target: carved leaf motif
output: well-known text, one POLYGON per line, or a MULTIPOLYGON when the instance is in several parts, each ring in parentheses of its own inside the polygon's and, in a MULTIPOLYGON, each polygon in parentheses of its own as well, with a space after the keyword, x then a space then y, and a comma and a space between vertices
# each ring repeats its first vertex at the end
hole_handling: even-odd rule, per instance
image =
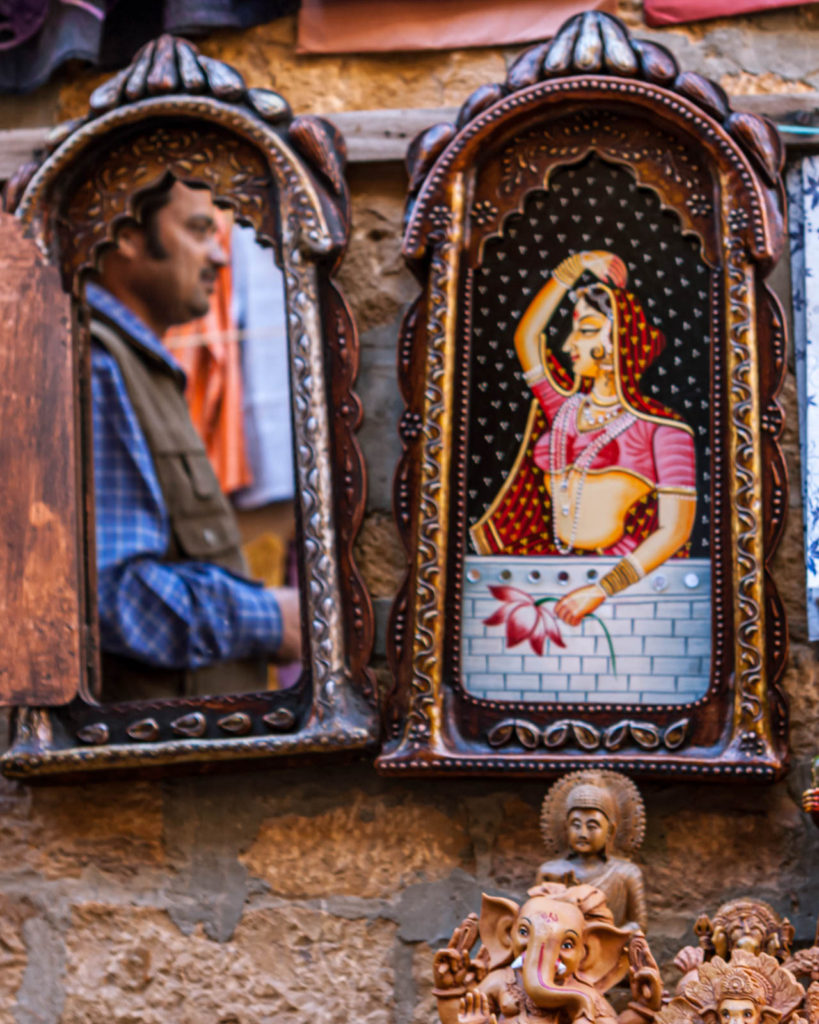
POLYGON ((568 720, 560 720, 547 727, 544 731, 543 736, 543 741, 545 746, 551 748, 556 748, 563 745, 567 740, 569 736, 572 723, 568 720))
POLYGON ((224 731, 236 735, 244 735, 250 731, 252 723, 249 715, 243 712, 235 712, 219 719, 217 725, 224 731))
POLYGON ((196 50, 185 42, 180 39, 177 43, 177 58, 180 75, 184 86, 190 92, 201 92, 205 90, 207 83, 205 76, 198 63, 196 50))
POLYGON ((145 91, 146 81, 150 69, 156 41, 150 41, 138 53, 131 67, 131 71, 125 86, 125 95, 128 100, 135 101, 142 97, 145 91))
POLYGON ((551 45, 551 41, 547 41, 526 51, 514 61, 507 74, 506 85, 511 90, 517 90, 535 84, 539 79, 542 62, 551 45))
POLYGON ((493 727, 489 732, 487 738, 490 746, 497 747, 507 744, 514 736, 525 749, 534 749, 538 746, 541 736, 540 731, 532 723, 519 719, 506 719, 493 727))
POLYGON ((443 151, 456 134, 455 125, 449 122, 444 122, 433 126, 418 135, 411 143, 407 151, 406 164, 409 176, 409 191, 412 195, 420 186, 423 180, 437 158, 443 151))
POLYGON ((107 743, 109 738, 109 727, 104 723, 93 723, 78 730, 77 735, 78 739, 84 743, 95 745, 101 745, 107 743))
POLYGON ((342 143, 340 148, 340 136, 329 123, 319 118, 307 115, 303 115, 294 119, 290 126, 288 134, 291 141, 297 149, 309 162, 313 167, 327 179, 336 195, 341 195, 344 190, 344 173, 343 160, 346 154, 342 143))
POLYGON ((576 721, 572 723, 573 731, 578 744, 583 750, 593 750, 600 746, 601 739, 601 735, 599 731, 587 723, 576 721))
POLYGON ((89 100, 89 108, 94 114, 102 113, 116 106, 119 101, 124 84, 130 73, 130 67, 126 67, 94 90, 89 100))
POLYGON ((515 723, 515 733, 516 737, 523 747, 527 749, 533 749, 538 746, 540 739, 540 733, 538 729, 530 723, 520 720, 515 723))
POLYGON ((676 90, 692 100, 721 122, 731 111, 725 91, 717 84, 694 72, 683 72, 678 77, 675 83, 676 90))
POLYGON ((468 98, 461 107, 456 122, 456 126, 459 130, 473 118, 486 109, 506 94, 506 88, 498 83, 487 83, 477 88, 468 98))
POLYGON ((603 741, 606 748, 613 751, 619 749, 625 741, 628 735, 628 721, 622 721, 609 726, 604 732, 603 737, 603 741))
POLYGON ((256 88, 248 90, 247 100, 256 112, 266 121, 270 123, 276 123, 288 119, 291 115, 291 108, 285 99, 277 93, 271 90, 256 88))
POLYGON ((199 64, 206 74, 210 88, 214 96, 225 101, 234 101, 242 98, 246 91, 244 79, 235 69, 214 59, 199 55, 199 64))
POLYGON ((690 720, 689 718, 683 718, 667 727, 663 735, 663 742, 667 749, 672 750, 679 748, 685 740, 690 720))
POLYGON ((648 80, 664 85, 670 84, 680 72, 674 56, 665 47, 647 40, 633 40, 632 45, 639 54, 643 73, 648 80))
POLYGON ((287 731, 293 728, 295 724, 295 715, 290 709, 284 708, 279 708, 262 717, 264 722, 272 731, 287 731))
POLYGON ((504 745, 509 742, 513 734, 514 728, 514 720, 504 720, 491 728, 487 736, 487 739, 491 747, 499 747, 504 745))
POLYGON ((147 92, 152 95, 171 92, 178 88, 179 78, 176 65, 174 40, 172 36, 165 34, 158 39, 151 68, 147 76, 146 82, 147 92))
POLYGON ((645 722, 635 722, 631 721, 629 725, 630 732, 638 745, 645 749, 654 749, 660 745, 661 736, 659 728, 651 723, 645 722))
POLYGON ((155 740, 159 737, 159 726, 155 719, 151 718, 146 718, 131 724, 126 730, 129 737, 140 742, 147 742, 155 740))
POLYGON ((172 730, 178 735, 182 735, 194 738, 201 737, 205 733, 207 726, 207 721, 204 715, 199 712, 193 712, 177 719, 172 722, 172 730))

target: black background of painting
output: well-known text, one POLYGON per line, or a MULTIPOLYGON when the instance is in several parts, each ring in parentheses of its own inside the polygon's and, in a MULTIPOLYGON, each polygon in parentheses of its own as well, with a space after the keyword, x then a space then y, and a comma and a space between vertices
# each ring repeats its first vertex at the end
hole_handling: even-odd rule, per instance
MULTIPOLYGON (((536 189, 527 194, 523 211, 506 216, 501 234, 486 239, 482 262, 474 270, 469 394, 470 406, 467 460, 467 519, 470 526, 481 517, 496 496, 517 455, 523 436, 532 396, 523 378, 513 344, 514 330, 527 305, 561 260, 575 251, 600 249, 616 253, 628 266, 628 287, 641 302, 649 323, 660 328, 666 339, 666 347, 642 378, 641 390, 680 414, 694 431, 699 499, 690 548, 691 557, 709 556, 710 451, 709 438, 709 370, 710 366, 709 269, 701 259, 698 239, 683 235, 677 214, 663 209, 654 191, 637 185, 629 170, 591 156, 581 164, 554 172, 548 190, 536 189)), ((567 296, 546 328, 549 346, 569 369, 568 361, 559 350, 570 329, 572 306, 567 296)), ((589 284, 596 278, 586 272, 577 284, 589 284)))

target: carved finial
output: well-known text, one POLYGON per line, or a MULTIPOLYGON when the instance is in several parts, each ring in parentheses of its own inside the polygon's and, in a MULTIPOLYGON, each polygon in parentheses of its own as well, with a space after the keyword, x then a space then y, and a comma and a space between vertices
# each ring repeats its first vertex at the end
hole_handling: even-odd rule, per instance
MULTIPOLYGON (((627 28, 618 18, 600 11, 588 11, 569 18, 552 38, 525 51, 509 68, 505 82, 482 86, 470 95, 460 109, 454 128, 459 131, 490 106, 508 94, 553 78, 595 74, 635 78, 671 89, 703 110, 725 127, 759 167, 769 185, 774 185, 783 164, 784 149, 776 129, 765 119, 749 113, 732 113, 725 91, 717 84, 693 72, 681 73, 674 57, 667 49, 653 42, 631 38, 627 28)), ((411 179, 420 185, 441 151, 433 142, 430 128, 411 148, 408 160, 411 179)))
POLYGON ((289 119, 291 115, 289 105, 278 93, 263 89, 248 90, 241 74, 229 65, 201 54, 197 48, 185 40, 166 34, 142 46, 131 64, 96 89, 90 99, 91 117, 98 116, 116 107, 154 96, 177 94, 205 94, 226 102, 245 102, 264 120, 274 123, 289 119))

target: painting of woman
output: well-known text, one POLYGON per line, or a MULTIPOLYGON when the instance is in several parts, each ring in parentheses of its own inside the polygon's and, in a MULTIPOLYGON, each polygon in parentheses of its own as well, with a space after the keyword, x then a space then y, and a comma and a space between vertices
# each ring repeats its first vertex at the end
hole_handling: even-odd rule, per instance
POLYGON ((639 380, 664 348, 665 340, 658 328, 649 323, 639 299, 627 289, 627 267, 617 255, 600 250, 574 253, 561 262, 524 311, 514 335, 515 350, 534 398, 521 448, 512 469, 490 507, 469 532, 478 553, 486 555, 616 555, 620 560, 597 581, 570 591, 555 604, 554 613, 568 625, 576 625, 608 598, 627 588, 685 548, 694 523, 697 499, 695 451, 691 428, 673 410, 641 393, 639 380), (545 344, 544 331, 567 294, 573 304, 572 327, 561 348, 570 371, 545 344), (575 290, 576 283, 587 270, 598 280, 575 290))

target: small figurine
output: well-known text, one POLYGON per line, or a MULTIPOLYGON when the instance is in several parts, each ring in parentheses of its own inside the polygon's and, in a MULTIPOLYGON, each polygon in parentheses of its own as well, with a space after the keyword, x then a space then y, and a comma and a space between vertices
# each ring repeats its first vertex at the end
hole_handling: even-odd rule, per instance
POLYGON ((661 1007, 662 985, 659 971, 642 934, 615 925, 603 892, 589 885, 566 886, 559 883, 545 883, 529 890, 527 901, 521 906, 506 898, 483 895, 480 919, 471 914, 454 933, 447 948, 436 953, 434 964, 435 989, 441 1024, 603 1024, 647 1024, 661 1007), (604 996, 607 990, 628 975, 633 1000, 619 1017, 604 996), (479 934, 483 945, 474 960, 469 953, 479 934))
POLYGON ((819 922, 817 922, 817 931, 813 946, 807 949, 797 951, 793 956, 786 960, 783 966, 798 978, 807 977, 811 979, 807 992, 805 1006, 810 1021, 819 1021, 819 922))
POLYGON ((803 794, 803 808, 806 813, 810 814, 815 825, 819 826, 819 754, 813 759, 812 766, 812 782, 811 787, 805 790, 803 794))
POLYGON ((554 857, 542 864, 537 873, 536 882, 559 881, 565 884, 590 884, 603 891, 616 925, 633 930, 646 930, 647 915, 643 876, 639 867, 626 858, 641 846, 645 828, 645 808, 637 786, 624 775, 614 771, 593 769, 575 772, 564 776, 551 786, 543 802, 541 817, 541 828, 547 852, 554 857))
POLYGON ((699 966, 717 956, 725 960, 732 960, 735 949, 757 954, 764 952, 780 961, 788 956, 794 933, 793 928, 787 918, 782 918, 767 902, 748 898, 739 898, 727 902, 719 907, 712 920, 705 914, 701 914, 693 928, 699 940, 699 947, 686 946, 675 957, 675 965, 684 972, 676 990, 678 995, 685 994, 688 983, 695 978, 699 966))
MULTIPOLYGON (((805 991, 790 972, 779 964, 775 958, 765 953, 756 954, 735 948, 730 963, 718 956, 698 967, 695 978, 687 984, 684 995, 675 997, 655 1018, 656 1024, 785 1024, 804 1024, 805 1018, 795 1012, 805 1004, 805 991)), ((819 1024, 819 1019, 811 1013, 807 1019, 810 1024, 819 1024)))

